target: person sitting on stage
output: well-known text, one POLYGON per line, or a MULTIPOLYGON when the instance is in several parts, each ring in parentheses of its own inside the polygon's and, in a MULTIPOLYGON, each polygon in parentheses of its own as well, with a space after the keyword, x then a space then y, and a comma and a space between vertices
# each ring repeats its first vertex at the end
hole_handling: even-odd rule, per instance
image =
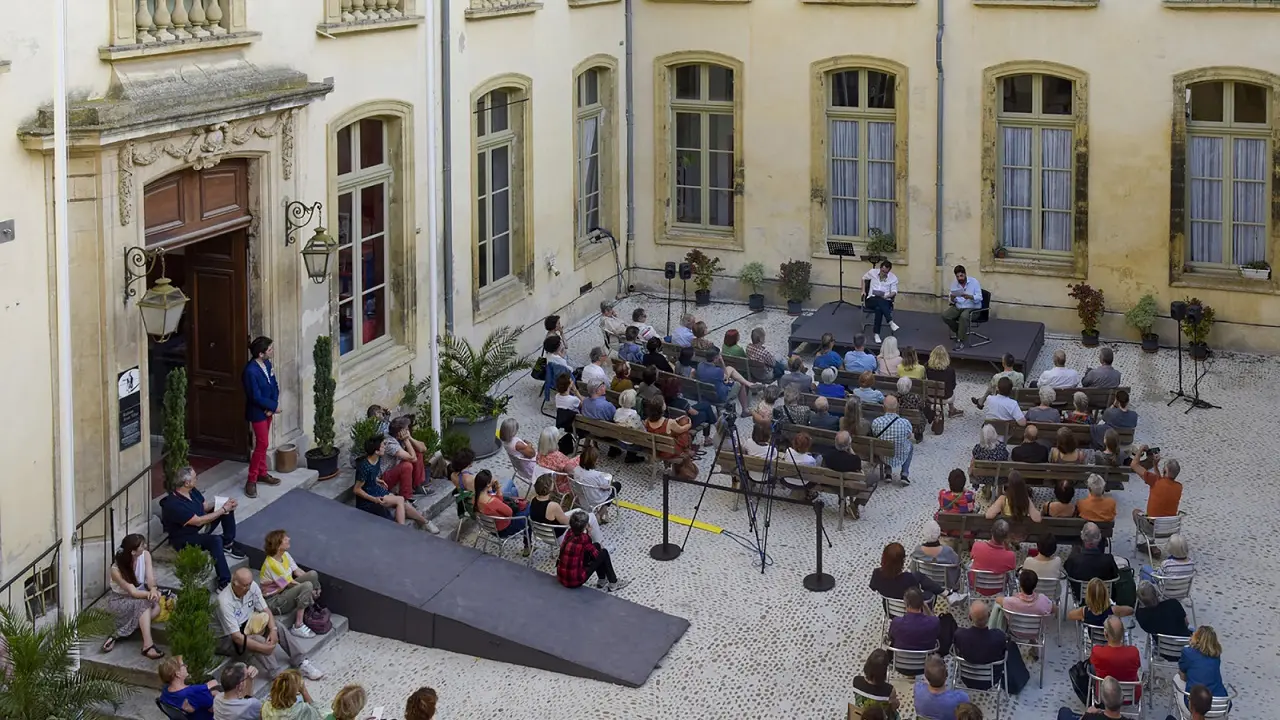
POLYGON ((842 363, 842 357, 834 350, 835 340, 833 334, 829 332, 822 334, 818 350, 815 355, 813 365, 814 371, 828 368, 839 368, 842 363))
POLYGON ((1010 460, 1014 462, 1031 463, 1048 463, 1049 448, 1038 441, 1038 428, 1034 425, 1029 425, 1023 430, 1023 442, 1010 450, 1010 460))
POLYGON ((903 485, 910 485, 909 473, 914 451, 913 439, 913 430, 909 422, 898 414, 898 399, 893 396, 887 396, 883 401, 884 413, 872 423, 871 430, 874 437, 894 442, 895 446, 895 455, 888 460, 893 473, 898 476, 903 485))
POLYGON ((898 341, 894 335, 884 339, 881 345, 877 362, 876 374, 894 377, 898 376, 898 368, 902 361, 902 355, 899 350, 898 341))
POLYGON ((1063 388, 1074 388, 1081 387, 1081 377, 1076 370, 1066 367, 1067 359, 1066 350, 1059 349, 1054 352, 1053 359, 1054 366, 1041 374, 1038 380, 1038 387, 1063 388))
POLYGON ((1112 367, 1114 359, 1114 351, 1109 347, 1104 347, 1099 350, 1099 367, 1088 370, 1081 381, 1081 387, 1112 388, 1118 388, 1121 384, 1121 373, 1112 367))
POLYGON ((693 329, 694 337, 691 344, 692 348, 699 351, 707 351, 716 347, 712 341, 706 337, 708 330, 707 324, 703 321, 697 321, 693 329))
POLYGON ((747 358, 745 346, 740 344, 740 335, 738 329, 730 329, 725 332, 723 339, 723 343, 722 354, 729 357, 736 357, 747 358))
POLYGON ((816 388, 817 394, 825 397, 843 400, 847 395, 847 388, 842 384, 836 383, 838 370, 835 367, 827 367, 822 370, 820 377, 821 381, 816 388))
POLYGON ((534 496, 529 505, 529 519, 535 523, 558 526, 554 529, 557 537, 563 537, 568 528, 572 514, 583 513, 588 515, 588 533, 594 542, 603 542, 603 535, 596 516, 581 508, 576 508, 566 512, 559 502, 551 500, 551 494, 555 486, 552 475, 542 475, 534 483, 534 496))
POLYGON ((774 410, 774 417, 780 417, 786 423, 797 425, 808 425, 811 413, 810 407, 803 403, 800 390, 793 384, 785 387, 782 398, 774 410))
POLYGON ((769 382, 776 381, 786 373, 786 367, 784 363, 776 358, 765 346, 766 334, 762 326, 751 329, 751 342, 746 349, 746 355, 751 366, 752 379, 756 381, 769 382))
POLYGON ((792 355, 788 360, 788 372, 779 379, 777 384, 784 389, 794 385, 803 393, 809 393, 813 391, 813 378, 807 371, 802 358, 798 355, 792 355))
POLYGON ((1011 353, 1005 353, 1002 357, 1002 371, 993 375, 987 389, 981 397, 971 397, 971 401, 979 408, 983 408, 987 397, 998 392, 998 383, 1001 378, 1008 377, 1011 381, 1014 389, 1025 387, 1025 379, 1023 374, 1015 369, 1016 360, 1011 353))
POLYGON ((859 333, 853 337, 853 349, 846 353, 843 360, 845 371, 852 373, 860 373, 864 371, 870 371, 874 373, 877 368, 877 359, 875 355, 867 352, 865 347, 866 339, 864 335, 859 333))
POLYGON ((655 337, 648 340, 646 344, 646 353, 643 359, 643 365, 656 367, 660 371, 671 373, 675 371, 671 364, 662 352, 662 339, 655 337))
POLYGON ((885 394, 874 386, 876 379, 875 374, 870 371, 863 371, 859 377, 859 387, 852 390, 852 394, 856 396, 864 403, 882 404, 885 399, 885 394))
POLYGON ((630 580, 619 580, 614 570, 609 552, 598 543, 593 542, 587 531, 589 522, 586 513, 573 513, 569 520, 569 530, 563 538, 557 564, 557 579, 565 588, 577 588, 583 586, 594 573, 598 576, 596 588, 611 593, 621 590, 629 584, 630 580))
POLYGON ((829 412, 829 401, 827 397, 823 396, 818 396, 813 403, 813 411, 810 415, 806 424, 811 427, 832 431, 837 431, 840 423, 840 418, 834 415, 829 412))
POLYGON ((924 365, 919 362, 918 355, 914 347, 908 346, 902 349, 902 360, 897 369, 897 373, 898 377, 905 377, 918 380, 924 380, 926 369, 924 365))
POLYGON ((892 263, 888 260, 883 260, 878 269, 868 270, 862 277, 863 282, 867 287, 868 293, 863 300, 864 307, 873 312, 873 330, 876 344, 881 343, 880 335, 883 321, 888 321, 890 330, 896 333, 899 327, 893 320, 894 300, 898 291, 898 277, 891 271, 892 263))
POLYGON ((953 270, 955 280, 951 285, 949 294, 950 304, 941 317, 957 339, 953 351, 963 350, 969 331, 971 314, 976 310, 981 309, 983 296, 980 285, 976 278, 970 277, 963 265, 956 265, 953 270))
POLYGON ((694 337, 694 329, 696 322, 695 317, 691 314, 686 314, 681 315, 679 325, 671 331, 671 336, 667 339, 670 343, 680 347, 691 347, 694 337))
POLYGON ((355 481, 352 489, 355 496, 357 508, 388 519, 394 519, 398 524, 405 525, 407 519, 412 520, 426 530, 428 522, 408 500, 401 496, 391 493, 381 476, 381 461, 384 445, 384 436, 378 435, 367 439, 364 446, 365 457, 358 461, 355 472, 355 481))
POLYGON ((1072 401, 1073 409, 1065 418, 1064 422, 1074 424, 1081 424, 1092 425, 1093 419, 1088 396, 1083 392, 1079 391, 1073 394, 1072 401))
POLYGON ((618 317, 613 301, 607 300, 601 300, 600 305, 601 315, 600 326, 607 340, 609 337, 621 339, 624 337, 628 324, 622 319, 618 317))
POLYGON ((757 385, 741 376, 734 368, 726 366, 719 350, 714 346, 705 352, 704 360, 696 365, 694 378, 700 382, 711 384, 716 390, 716 404, 723 407, 728 400, 736 382, 738 400, 741 416, 746 417, 749 398, 748 389, 757 385))
POLYGON ((647 312, 642 308, 636 308, 632 314, 632 320, 631 324, 637 327, 639 331, 639 338, 642 342, 646 342, 651 339, 659 337, 657 332, 652 326, 647 323, 647 312))

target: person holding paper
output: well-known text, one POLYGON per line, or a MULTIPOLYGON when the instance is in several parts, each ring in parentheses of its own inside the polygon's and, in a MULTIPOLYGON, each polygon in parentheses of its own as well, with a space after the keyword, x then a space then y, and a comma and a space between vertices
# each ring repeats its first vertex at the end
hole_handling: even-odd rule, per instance
POLYGON ((246 557, 235 548, 235 519, 233 513, 237 506, 236 500, 219 497, 207 501, 196 487, 197 473, 189 464, 178 471, 175 480, 175 488, 166 496, 160 500, 161 522, 175 550, 179 550, 188 545, 196 545, 208 552, 213 560, 220 589, 230 583, 230 573, 226 558, 240 560, 246 557), (221 527, 221 537, 211 534, 214 527, 221 527))
POLYGON ((956 265, 953 270, 955 280, 951 286, 949 294, 950 305, 942 314, 942 318, 955 335, 956 343, 952 350, 962 350, 969 331, 971 313, 982 307, 982 291, 978 280, 968 276, 964 265, 956 265))
POLYGON ((878 270, 874 268, 866 272, 862 279, 864 284, 869 283, 863 305, 874 313, 873 330, 875 343, 879 345, 882 341, 880 335, 883 321, 887 320, 891 331, 895 332, 900 328, 892 319, 894 299, 898 291, 898 277, 891 271, 892 263, 887 259, 880 263, 878 270))

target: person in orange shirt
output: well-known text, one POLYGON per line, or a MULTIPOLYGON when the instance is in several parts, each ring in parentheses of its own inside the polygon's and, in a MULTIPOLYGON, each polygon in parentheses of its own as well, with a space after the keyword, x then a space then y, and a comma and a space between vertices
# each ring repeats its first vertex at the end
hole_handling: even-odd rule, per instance
POLYGON ((1162 462, 1158 452, 1150 453, 1151 471, 1141 465, 1142 458, 1148 455, 1149 446, 1142 444, 1131 461, 1131 468, 1149 488, 1149 497, 1145 513, 1137 508, 1133 512, 1134 521, 1140 528, 1149 533, 1152 524, 1149 518, 1177 516, 1183 488, 1177 478, 1180 471, 1180 464, 1174 459, 1169 459, 1162 462))
POLYGON ((1097 474, 1089 474, 1087 481, 1088 495, 1076 502, 1076 510, 1079 517, 1092 522, 1114 522, 1117 512, 1117 504, 1115 499, 1106 494, 1106 484, 1103 478, 1097 474))

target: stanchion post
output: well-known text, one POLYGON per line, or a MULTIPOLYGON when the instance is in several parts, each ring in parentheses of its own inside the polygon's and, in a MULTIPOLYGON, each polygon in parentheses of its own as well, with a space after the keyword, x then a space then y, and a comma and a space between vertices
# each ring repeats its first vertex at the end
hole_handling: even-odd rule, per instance
POLYGON ((669 542, 669 477, 665 470, 662 474, 663 491, 662 496, 662 542, 652 547, 650 551, 651 558, 658 561, 670 561, 679 557, 682 551, 679 545, 669 542))
POLYGON ((808 575, 803 579, 803 587, 812 592, 823 592, 831 590, 835 586, 835 581, 832 575, 824 573, 822 564, 823 554, 822 542, 824 537, 823 526, 823 514, 824 504, 821 498, 814 500, 816 537, 816 571, 808 575))

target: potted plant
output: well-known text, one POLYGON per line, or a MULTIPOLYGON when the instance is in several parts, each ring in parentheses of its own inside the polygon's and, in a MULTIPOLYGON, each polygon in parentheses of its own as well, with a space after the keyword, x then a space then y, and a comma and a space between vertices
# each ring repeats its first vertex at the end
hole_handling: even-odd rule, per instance
POLYGON ((1241 275, 1246 278, 1261 280, 1266 280, 1270 279, 1271 267, 1266 261, 1252 261, 1240 267, 1241 275))
POLYGON ((184 367, 176 367, 167 374, 162 410, 164 460, 163 465, 166 488, 174 489, 178 472, 188 464, 189 444, 185 434, 188 377, 184 367))
POLYGON ((336 383, 332 371, 332 341, 330 336, 320 336, 316 338, 313 350, 315 377, 313 393, 314 397, 314 413, 313 432, 315 446, 305 453, 308 468, 317 471, 320 480, 330 479, 338 475, 338 461, 339 453, 334 443, 334 398, 336 383))
POLYGON ((0 714, 12 720, 105 717, 113 714, 106 706, 118 711, 121 705, 134 691, 117 672, 95 665, 81 665, 79 659, 86 643, 112 633, 115 622, 114 617, 101 609, 87 608, 73 616, 61 615, 52 621, 36 624, 24 618, 12 607, 0 606, 0 646, 6 649, 0 681, 0 714))
POLYGON ((360 419, 351 426, 350 433, 351 442, 349 455, 351 467, 356 468, 360 459, 365 457, 365 444, 367 440, 378 435, 380 431, 380 420, 376 417, 366 417, 360 419))
POLYGON ((778 279, 783 296, 787 299, 787 310, 789 315, 796 316, 801 314, 802 303, 811 297, 812 285, 810 280, 811 270, 811 262, 790 260, 781 264, 778 279))
POLYGON ((868 233, 868 241, 865 247, 865 254, 861 256, 863 260, 875 265, 886 259, 888 255, 896 250, 896 239, 893 233, 886 233, 877 228, 871 228, 868 233))
POLYGON ((687 254, 685 260, 689 263, 695 284, 695 302, 697 306, 706 306, 710 304, 710 289, 716 272, 722 270, 719 257, 712 258, 697 249, 692 249, 687 254))
POLYGON ((740 270, 739 280, 751 288, 751 293, 749 297, 749 308, 753 311, 760 311, 764 309, 765 303, 765 296, 760 293, 765 280, 764 275, 765 270, 763 264, 759 262, 749 262, 740 270))
POLYGON ((1183 331, 1188 338, 1191 357, 1196 360, 1205 360, 1208 356, 1207 338, 1215 319, 1215 312, 1211 306, 1203 303, 1197 298, 1189 298, 1184 301, 1189 306, 1199 305, 1202 309, 1199 319, 1192 321, 1190 316, 1185 317, 1181 323, 1183 331))
POLYGON ((212 600, 209 586, 213 573, 211 557, 197 545, 188 545, 177 553, 174 569, 180 584, 175 605, 166 627, 168 632, 171 655, 181 655, 190 674, 190 682, 204 682, 210 677, 218 662, 215 655, 216 641, 212 628, 212 600))
POLYGON ((1077 301, 1077 312, 1082 324, 1082 344, 1086 347, 1097 347, 1099 340, 1099 333, 1098 326, 1105 310, 1104 295, 1102 291, 1094 288, 1085 283, 1069 284, 1070 291, 1069 296, 1077 301))
MULTIPOLYGON (((496 384, 515 373, 528 370, 533 363, 519 355, 516 348, 520 330, 510 327, 499 327, 492 331, 477 350, 461 337, 450 335, 441 339, 439 387, 442 420, 446 425, 443 443, 446 450, 451 433, 464 433, 478 459, 488 457, 496 453, 500 446, 496 433, 497 419, 506 409, 511 396, 495 397, 491 395, 496 384)), ((419 396, 429 397, 428 390, 431 379, 427 377, 419 385, 419 396)))
POLYGON ((1143 351, 1149 353, 1157 353, 1159 346, 1159 336, 1151 331, 1157 316, 1158 310, 1155 298, 1149 293, 1142 296, 1136 304, 1125 313, 1126 322, 1140 333, 1143 351))

